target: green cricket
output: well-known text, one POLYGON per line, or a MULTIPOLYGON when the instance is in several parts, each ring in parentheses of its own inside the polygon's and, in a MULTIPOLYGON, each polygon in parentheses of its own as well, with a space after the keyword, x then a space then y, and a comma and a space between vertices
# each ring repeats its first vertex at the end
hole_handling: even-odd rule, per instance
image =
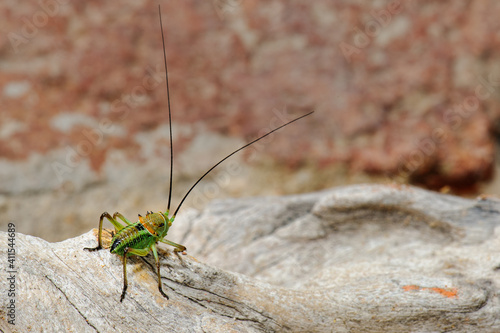
POLYGON ((171 217, 169 217, 172 192, 173 160, 172 126, 168 78, 167 61, 160 6, 158 6, 165 69, 169 119, 170 149, 170 172, 168 206, 165 212, 160 211, 156 213, 148 212, 144 218, 139 213, 139 220, 134 223, 131 222, 120 213, 116 212, 112 216, 107 212, 102 213, 99 220, 98 239, 98 243, 97 247, 91 248, 84 248, 84 250, 93 251, 103 249, 102 242, 102 229, 104 217, 113 224, 115 231, 114 235, 111 241, 110 252, 119 255, 123 257, 123 287, 120 299, 121 303, 125 297, 128 284, 126 270, 127 257, 132 255, 145 256, 152 250, 156 262, 158 283, 158 289, 162 296, 169 299, 162 289, 162 284, 160 270, 160 264, 157 249, 158 241, 174 247, 174 253, 186 251, 186 247, 168 240, 164 239, 166 236, 180 208, 187 197, 197 184, 216 167, 233 155, 245 148, 269 135, 274 132, 288 125, 313 113, 313 111, 292 120, 272 130, 229 154, 204 173, 191 187, 184 196, 171 217), (118 219, 122 221, 125 225, 119 222, 118 219))

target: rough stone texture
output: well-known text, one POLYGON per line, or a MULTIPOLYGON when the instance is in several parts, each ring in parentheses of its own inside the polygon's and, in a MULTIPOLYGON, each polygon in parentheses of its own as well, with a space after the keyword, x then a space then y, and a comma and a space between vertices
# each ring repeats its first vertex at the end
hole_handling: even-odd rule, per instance
MULTIPOLYGON (((352 182, 348 175, 365 172, 439 188, 444 185, 466 189, 492 177, 494 134, 499 117, 498 85, 499 3, 495 0, 468 2, 402 1, 396 10, 390 2, 356 1, 328 1, 178 0, 162 2, 172 93, 176 159, 176 200, 183 194, 182 190, 221 156, 262 131, 293 115, 316 109, 314 116, 275 136, 253 154, 251 150, 237 161, 245 168, 250 160, 253 167, 232 177, 231 187, 219 187, 222 196, 295 193, 320 189, 338 183, 352 182)), ((21 213, 31 223, 20 226, 24 232, 58 240, 88 229, 103 210, 125 210, 129 215, 165 205, 168 151, 166 101, 162 73, 162 55, 156 1, 74 2, 59 0, 23 2, 8 0, 0 2, 0 97, 2 105, 0 120, 0 223, 16 220, 21 213)))
MULTIPOLYGON (((160 251, 164 289, 170 296, 168 302, 157 292, 152 254, 144 260, 133 257, 128 264, 129 290, 123 303, 119 303, 122 279, 121 258, 104 251, 89 253, 81 249, 97 244, 95 231, 58 243, 48 243, 38 238, 16 234, 17 294, 16 327, 0 322, 1 326, 19 332, 46 330, 87 332, 128 331, 133 327, 137 332, 171 331, 200 332, 498 332, 500 328, 500 279, 499 260, 500 242, 499 201, 488 197, 469 200, 404 186, 358 185, 309 194, 272 198, 235 199, 215 202, 202 211, 190 210, 176 219, 168 238, 186 245, 190 254, 177 256, 166 250, 160 251)), ((6 256, 6 233, 1 233, 0 253, 2 257, 6 256)), ((0 316, 5 321, 5 307, 0 316)), ((6 280, 2 278, 2 291, 6 280)))

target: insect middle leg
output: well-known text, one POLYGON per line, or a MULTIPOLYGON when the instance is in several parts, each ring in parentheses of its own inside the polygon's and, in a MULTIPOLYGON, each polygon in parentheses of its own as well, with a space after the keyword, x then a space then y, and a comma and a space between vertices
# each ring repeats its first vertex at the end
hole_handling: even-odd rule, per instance
POLYGON ((166 298, 169 299, 169 297, 163 292, 162 287, 161 277, 160 270, 160 264, 156 246, 156 244, 154 244, 151 246, 157 267, 157 268, 158 288, 160 293, 166 298))
POLYGON ((121 213, 117 212, 115 212, 112 217, 108 212, 104 212, 100 217, 99 223, 98 238, 98 243, 97 247, 93 248, 84 248, 85 250, 92 251, 96 251, 102 249, 102 231, 103 219, 106 218, 112 223, 115 228, 116 233, 117 232, 126 227, 116 220, 118 218, 120 219, 128 225, 132 223, 126 219, 121 213))
MULTIPOLYGON (((133 255, 146 256, 149 252, 149 248, 143 249, 136 249, 128 248, 128 247, 124 249, 123 260, 123 279, 124 283, 122 293, 120 298, 120 302, 122 302, 126 294, 126 292, 128 285, 126 269, 127 256, 129 255, 133 255)), ((163 295, 168 298, 164 293, 160 290, 162 294, 163 295)), ((156 249, 155 248, 154 253, 156 253, 156 249)))

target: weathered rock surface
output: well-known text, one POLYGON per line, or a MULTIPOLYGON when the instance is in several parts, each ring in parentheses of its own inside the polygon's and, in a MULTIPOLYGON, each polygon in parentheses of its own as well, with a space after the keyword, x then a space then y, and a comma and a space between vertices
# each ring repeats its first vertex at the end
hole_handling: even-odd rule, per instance
MULTIPOLYGON (((128 265, 129 291, 123 303, 119 302, 122 283, 121 259, 105 250, 89 253, 82 248, 96 245, 96 230, 56 244, 21 234, 16 235, 17 267, 16 326, 0 322, 0 328, 14 332, 45 331, 106 332, 110 331, 169 332, 427 332, 498 332, 500 328, 500 256, 500 202, 490 198, 469 200, 410 187, 360 185, 295 196, 216 201, 202 211, 187 211, 177 218, 167 238, 187 246, 189 255, 176 255, 166 249, 160 251, 163 286, 170 297, 167 301, 157 291, 153 257, 131 258, 128 265)), ((1 233, 0 257, 6 258, 6 234, 1 233)), ((5 307, 2 303, 1 321, 6 321, 5 307)), ((2 296, 4 300, 6 278, 2 278, 2 296)))

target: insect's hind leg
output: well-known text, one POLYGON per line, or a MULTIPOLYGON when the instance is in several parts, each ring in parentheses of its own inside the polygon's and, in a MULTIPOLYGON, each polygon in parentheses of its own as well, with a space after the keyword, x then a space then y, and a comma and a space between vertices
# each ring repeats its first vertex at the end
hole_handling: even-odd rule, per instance
MULTIPOLYGON (((117 227, 117 231, 121 230, 124 226, 123 226, 118 222, 116 220, 117 216, 119 218, 128 225, 129 225, 133 224, 120 213, 119 212, 115 212, 113 215, 113 220, 115 220, 120 226, 119 230, 117 227)), ((117 226, 113 223, 116 229, 117 226)))
POLYGON ((130 223, 127 219, 123 217, 123 215, 117 212, 112 216, 107 212, 105 212, 101 214, 99 222, 98 239, 98 243, 97 247, 93 248, 84 248, 84 250, 92 251, 96 251, 102 249, 102 231, 103 219, 106 218, 112 223, 116 230, 117 231, 118 231, 124 228, 124 227, 121 223, 116 220, 116 217, 120 218, 123 221, 128 224, 130 224, 130 223))

